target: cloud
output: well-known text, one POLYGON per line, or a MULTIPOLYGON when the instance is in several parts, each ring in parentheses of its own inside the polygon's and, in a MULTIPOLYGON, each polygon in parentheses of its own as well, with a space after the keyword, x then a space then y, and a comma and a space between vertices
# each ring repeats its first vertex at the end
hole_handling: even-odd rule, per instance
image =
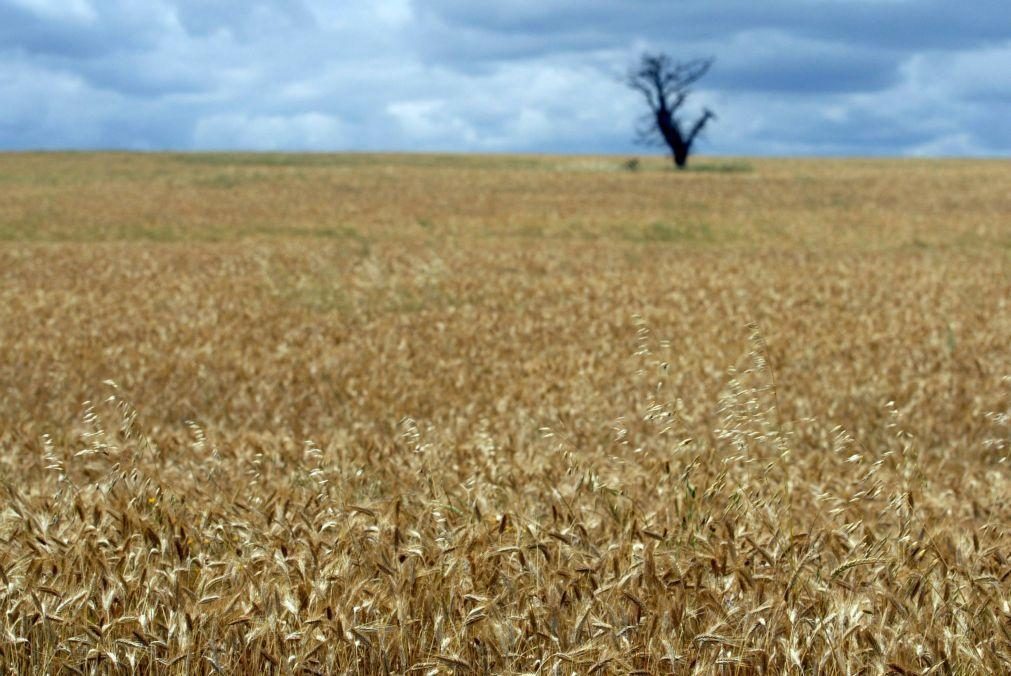
POLYGON ((11 0, 11 4, 44 19, 87 24, 94 21, 97 17, 95 10, 87 0, 11 0))
POLYGON ((315 17, 303 1, 297 0, 257 0, 208 2, 204 0, 184 0, 174 3, 174 15, 183 29, 190 35, 203 36, 224 33, 242 41, 250 41, 267 33, 286 33, 294 31, 313 31, 315 27, 315 17))
POLYGON ((798 37, 779 30, 753 30, 735 35, 721 51, 726 55, 718 58, 719 68, 712 73, 712 80, 706 84, 724 90, 745 90, 775 93, 819 94, 850 91, 877 91, 896 84, 900 78, 901 54, 892 51, 866 49, 860 50, 841 44, 798 37))
POLYGON ((674 3, 664 0, 631 0, 619 3, 608 0, 556 0, 549 3, 532 0, 503 0, 492 4, 476 3, 466 0, 426 0, 414 3, 420 18, 433 25, 519 40, 534 35, 556 38, 577 34, 596 34, 599 47, 612 47, 637 38, 672 46, 717 39, 746 31, 786 29, 800 37, 880 48, 923 49, 958 49, 1007 40, 1009 11, 1005 0, 977 0, 960 12, 955 12, 949 0, 763 0, 684 0, 674 3))
POLYGON ((165 107, 148 100, 130 100, 117 93, 95 89, 83 78, 73 73, 41 66, 27 59, 0 61, 0 92, 16 92, 4 101, 0 117, 0 149, 124 148, 142 150, 169 147, 188 147, 189 131, 185 111, 165 107))
POLYGON ((340 150, 348 145, 348 130, 338 118, 329 115, 313 112, 286 116, 282 115, 250 115, 242 113, 215 114, 198 120, 194 133, 195 146, 203 149, 220 150, 245 149, 270 151, 274 150, 325 151, 340 150))
POLYGON ((475 74, 433 69, 425 79, 446 95, 439 98, 428 96, 399 101, 388 107, 387 112, 397 123, 401 138, 416 140, 410 147, 452 150, 465 146, 475 150, 533 152, 549 147, 560 152, 585 152, 588 139, 599 151, 616 152, 628 150, 634 121, 640 112, 635 101, 617 80, 601 76, 597 69, 578 63, 558 62, 533 65, 526 63, 506 64, 489 73, 475 74))
POLYGON ((390 104, 385 111, 398 123, 400 130, 406 137, 416 139, 417 143, 423 147, 430 147, 438 150, 451 148, 461 144, 473 146, 482 142, 482 137, 474 125, 452 112, 446 102, 439 100, 409 100, 390 104))
POLYGON ((679 0, 583 0, 472 2, 468 0, 349 0, 339 3, 311 0, 0 0, 0 148, 194 148, 632 152, 635 121, 643 112, 639 98, 620 83, 621 75, 643 49, 667 50, 677 58, 714 55, 717 62, 688 103, 686 116, 710 105, 720 116, 703 138, 701 151, 722 153, 833 154, 1000 154, 1009 152, 1011 93, 1011 9, 1004 0, 975 0, 970 11, 954 13, 948 0, 679 0))
POLYGON ((55 0, 0 0, 0 52, 20 51, 41 58, 52 57, 74 59, 85 59, 104 54, 142 48, 158 39, 170 17, 170 8, 155 2, 143 6, 118 0, 92 4, 84 0, 72 0, 66 3, 55 0))

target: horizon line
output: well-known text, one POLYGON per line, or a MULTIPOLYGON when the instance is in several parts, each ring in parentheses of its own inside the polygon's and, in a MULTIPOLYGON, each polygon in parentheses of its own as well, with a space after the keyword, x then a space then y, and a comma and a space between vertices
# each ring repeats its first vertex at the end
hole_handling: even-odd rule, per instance
MULTIPOLYGON (((123 155, 278 155, 332 156, 343 155, 372 156, 524 157, 545 158, 637 158, 641 157, 669 161, 670 155, 666 153, 537 151, 521 150, 482 150, 478 151, 458 150, 383 149, 379 150, 347 149, 257 149, 250 148, 212 149, 153 149, 101 147, 89 148, 0 148, 0 156, 19 155, 84 155, 88 154, 123 155)), ((1011 160, 1011 154, 851 154, 843 153, 777 154, 692 153, 691 158, 697 161, 706 159, 739 160, 747 159, 762 160, 796 159, 859 160, 1011 160)))

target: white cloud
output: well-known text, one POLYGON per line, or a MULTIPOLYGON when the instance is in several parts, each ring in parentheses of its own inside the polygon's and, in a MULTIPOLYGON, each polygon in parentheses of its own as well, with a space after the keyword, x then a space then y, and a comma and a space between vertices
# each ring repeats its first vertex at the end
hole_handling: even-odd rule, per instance
POLYGON ((1006 44, 952 54, 942 53, 929 53, 915 56, 910 61, 909 75, 911 83, 922 90, 950 97, 981 99, 1000 98, 1011 99, 1011 39, 1006 44))
POLYGON ((986 150, 977 143, 970 133, 964 132, 957 132, 937 137, 924 143, 914 146, 909 150, 909 154, 915 156, 963 156, 982 155, 986 154, 986 150))
POLYGON ((409 0, 375 0, 373 4, 377 17, 384 22, 395 25, 402 25, 410 21, 413 16, 413 12, 411 4, 409 0))
POLYGON ((346 126, 335 116, 312 112, 286 116, 280 115, 249 115, 241 113, 215 114, 197 121, 193 139, 195 147, 210 149, 289 150, 341 150, 347 146, 349 136, 346 126))
POLYGON ((445 101, 435 100, 398 101, 387 106, 386 111, 398 124, 403 135, 414 140, 421 146, 436 149, 444 149, 457 148, 464 145, 472 147, 481 143, 481 137, 474 128, 464 120, 451 112, 445 101))

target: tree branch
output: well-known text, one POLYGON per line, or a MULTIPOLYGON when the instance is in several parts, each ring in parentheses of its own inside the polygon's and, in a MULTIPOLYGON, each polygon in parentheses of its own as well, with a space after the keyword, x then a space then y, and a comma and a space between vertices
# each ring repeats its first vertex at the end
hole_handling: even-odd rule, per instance
POLYGON ((658 110, 659 106, 654 97, 653 90, 645 84, 638 80, 637 80, 630 76, 627 81, 628 86, 642 93, 646 99, 648 104, 653 111, 658 110))
POLYGON ((687 98, 688 92, 682 91, 675 94, 677 95, 667 103, 668 110, 672 113, 678 110, 683 104, 687 98))
POLYGON ((715 114, 708 108, 704 110, 703 114, 695 123, 689 132, 686 139, 686 144, 690 147, 698 134, 699 134, 710 119, 715 119, 715 114))

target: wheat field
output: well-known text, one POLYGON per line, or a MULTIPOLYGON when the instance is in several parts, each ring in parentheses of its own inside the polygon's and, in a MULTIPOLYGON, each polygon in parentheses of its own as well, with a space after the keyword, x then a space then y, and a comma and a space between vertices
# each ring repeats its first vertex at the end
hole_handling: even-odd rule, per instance
POLYGON ((191 154, 2 154, 0 169, 0 661, 8 673, 744 674, 757 673, 975 674, 1011 671, 1011 307, 1011 164, 1005 161, 698 159, 692 171, 674 173, 657 157, 633 172, 616 157, 191 154))

